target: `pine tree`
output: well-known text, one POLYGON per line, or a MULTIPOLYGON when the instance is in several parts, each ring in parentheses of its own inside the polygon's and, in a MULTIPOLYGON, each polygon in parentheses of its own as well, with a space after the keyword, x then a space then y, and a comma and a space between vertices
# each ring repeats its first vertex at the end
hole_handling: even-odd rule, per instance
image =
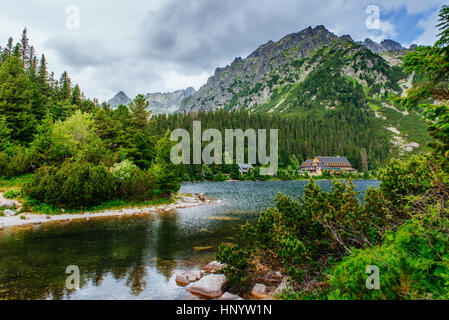
POLYGON ((34 118, 31 112, 31 101, 30 82, 23 69, 21 60, 17 57, 14 56, 5 61, 0 68, 0 115, 5 115, 9 128, 13 130, 11 134, 12 139, 21 142, 27 142, 31 141, 34 130, 34 118))
POLYGON ((174 145, 174 143, 170 140, 171 132, 168 130, 164 137, 157 143, 156 150, 157 154, 153 165, 152 170, 155 175, 156 179, 156 183, 157 193, 164 195, 169 195, 178 191, 180 187, 180 167, 174 165, 171 161, 170 156, 171 150, 174 145))
POLYGON ((149 105, 149 103, 142 94, 140 94, 129 104, 129 108, 131 112, 133 125, 134 125, 136 129, 142 129, 147 128, 149 124, 149 120, 151 116, 151 111, 148 111, 149 105))
POLYGON ((9 57, 12 55, 13 49, 13 41, 14 41, 12 37, 11 36, 8 40, 7 46, 5 47, 3 55, 3 61, 4 61, 9 57))
POLYGON ((72 99, 71 101, 73 105, 76 105, 80 107, 82 104, 81 91, 79 85, 77 84, 74 88, 72 94, 72 99))
POLYGON ((27 68, 29 67, 30 58, 30 54, 29 39, 27 33, 27 28, 25 27, 23 31, 20 46, 21 50, 20 53, 20 57, 22 62, 26 69, 27 68))
POLYGON ((46 60, 45 55, 42 55, 40 62, 40 64, 38 70, 38 74, 37 78, 41 85, 43 86, 47 85, 48 81, 48 75, 47 64, 46 60))
POLYGON ((70 99, 72 94, 71 85, 71 81, 68 75, 67 71, 64 71, 60 79, 60 86, 61 98, 64 99, 70 99))

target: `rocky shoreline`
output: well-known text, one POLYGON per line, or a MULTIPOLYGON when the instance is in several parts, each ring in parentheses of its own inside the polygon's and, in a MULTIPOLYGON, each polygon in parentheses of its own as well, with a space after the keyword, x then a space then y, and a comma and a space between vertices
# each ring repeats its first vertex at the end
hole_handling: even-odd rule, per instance
POLYGON ((154 213, 169 212, 179 209, 208 205, 220 204, 223 201, 219 200, 207 199, 203 194, 193 195, 178 194, 175 202, 171 204, 140 207, 132 207, 120 209, 108 210, 97 212, 88 212, 73 214, 68 213, 57 215, 34 214, 28 213, 16 213, 21 209, 21 204, 16 200, 10 200, 3 198, 3 194, 0 194, 0 207, 5 208, 4 212, 5 216, 0 217, 0 230, 6 228, 19 227, 29 225, 37 225, 59 221, 64 222, 78 220, 88 220, 96 218, 133 216, 146 215, 154 213))
MULTIPOLYGON (((213 261, 200 270, 185 271, 176 275, 176 283, 180 286, 185 287, 187 291, 202 299, 209 300, 245 300, 238 295, 233 294, 224 290, 228 283, 227 277, 222 273, 222 269, 226 266, 217 261, 213 261)), ((263 300, 273 300, 277 298, 277 296, 288 290, 288 278, 282 276, 281 272, 272 273, 268 272, 265 277, 267 281, 276 283, 276 286, 268 285, 261 283, 257 283, 252 287, 250 299, 263 300)))

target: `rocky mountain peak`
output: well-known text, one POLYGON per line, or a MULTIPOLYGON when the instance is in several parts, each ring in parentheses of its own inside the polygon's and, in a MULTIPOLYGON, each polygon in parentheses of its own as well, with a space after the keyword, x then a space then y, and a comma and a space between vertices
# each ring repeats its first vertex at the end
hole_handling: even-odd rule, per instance
MULTIPOLYGON (((184 90, 179 90, 172 92, 163 92, 148 93, 143 96, 149 101, 150 105, 150 110, 155 114, 168 114, 173 113, 179 110, 184 100, 197 92, 193 87, 189 87, 184 90)), ((108 103, 113 109, 121 105, 128 105, 132 100, 122 91, 118 92, 108 103)))
POLYGON ((375 53, 378 53, 388 51, 394 51, 403 50, 404 48, 402 45, 395 41, 388 39, 384 40, 380 43, 378 43, 369 38, 368 38, 363 41, 364 42, 359 42, 359 44, 363 45, 375 53))
POLYGON ((127 105, 132 101, 123 91, 119 91, 110 101, 109 99, 108 103, 113 109, 119 106, 120 105, 127 105))

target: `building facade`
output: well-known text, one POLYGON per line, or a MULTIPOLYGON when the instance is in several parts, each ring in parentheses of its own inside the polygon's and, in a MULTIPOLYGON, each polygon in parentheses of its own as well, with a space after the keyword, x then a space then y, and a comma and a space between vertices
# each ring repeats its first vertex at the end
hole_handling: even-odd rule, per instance
POLYGON ((348 159, 344 157, 322 157, 318 156, 313 159, 307 160, 301 165, 300 170, 307 173, 312 176, 317 176, 322 175, 325 170, 329 171, 332 174, 339 174, 343 172, 346 173, 355 173, 356 171, 352 166, 348 159))

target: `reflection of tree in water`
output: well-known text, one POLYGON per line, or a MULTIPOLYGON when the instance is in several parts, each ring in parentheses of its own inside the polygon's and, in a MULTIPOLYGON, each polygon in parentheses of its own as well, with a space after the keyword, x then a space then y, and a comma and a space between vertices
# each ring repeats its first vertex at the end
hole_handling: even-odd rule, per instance
POLYGON ((126 285, 130 287, 132 294, 139 295, 145 288, 145 255, 149 254, 149 247, 151 243, 151 223, 139 219, 126 219, 106 221, 92 221, 87 225, 83 223, 74 223, 60 227, 47 227, 34 231, 25 231, 5 236, 0 239, 0 298, 9 299, 43 299, 47 298, 62 299, 66 296, 70 297, 73 292, 67 291, 65 284, 68 275, 64 273, 68 265, 78 265, 81 272, 81 289, 89 283, 100 285, 108 273, 118 280, 127 277, 126 285))
POLYGON ((145 282, 144 277, 147 275, 145 266, 141 265, 140 265, 133 267, 126 282, 126 286, 130 287, 131 291, 135 296, 139 296, 142 292, 147 287, 147 283, 145 282))
POLYGON ((157 270, 169 280, 171 278, 173 271, 176 267, 175 257, 180 249, 180 242, 178 218, 178 214, 174 212, 167 214, 161 214, 158 221, 156 245, 157 265, 157 270))

